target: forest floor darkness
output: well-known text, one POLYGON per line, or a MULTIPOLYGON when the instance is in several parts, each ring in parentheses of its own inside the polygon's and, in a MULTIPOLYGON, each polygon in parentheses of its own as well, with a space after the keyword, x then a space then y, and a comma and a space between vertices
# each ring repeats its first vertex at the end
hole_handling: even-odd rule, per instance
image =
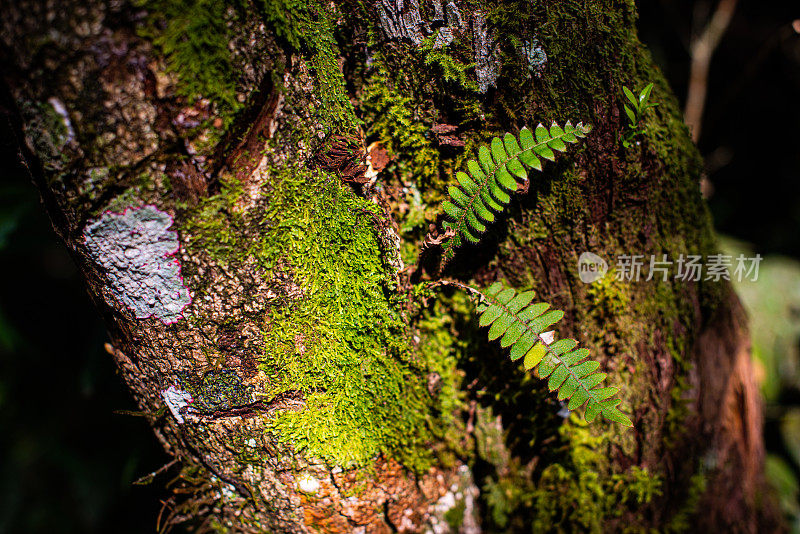
MULTIPOLYGON (((136 409, 103 346, 107 336, 66 251, 51 228, 23 166, 19 165, 6 123, 0 124, 0 427, 0 532, 137 533, 152 531, 169 474, 149 486, 134 486, 132 482, 169 461, 143 419, 112 412, 136 409)), ((800 515, 796 501, 800 462, 800 364, 796 361, 800 343, 800 165, 796 127, 800 122, 800 37, 790 26, 795 15, 788 2, 765 9, 763 4, 740 2, 734 19, 713 60, 703 129, 699 142, 713 190, 709 202, 719 233, 732 237, 722 243, 730 255, 744 247, 765 257, 759 283, 738 288, 751 316, 756 353, 761 365, 768 404, 766 435, 770 476, 782 486, 787 511, 800 515)), ((685 97, 689 68, 688 44, 696 1, 640 2, 640 32, 681 100, 685 97)))

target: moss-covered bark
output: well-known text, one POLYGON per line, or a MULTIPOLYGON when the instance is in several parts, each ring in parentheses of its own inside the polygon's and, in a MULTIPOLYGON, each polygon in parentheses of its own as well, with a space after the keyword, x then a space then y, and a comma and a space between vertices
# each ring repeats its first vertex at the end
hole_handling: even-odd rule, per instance
POLYGON ((3 38, 6 99, 16 110, 22 148, 55 226, 75 255, 112 336, 110 351, 161 442, 183 465, 169 519, 234 532, 531 531, 683 531, 699 519, 707 528, 748 531, 775 527, 762 496, 760 422, 757 390, 752 382, 744 317, 728 285, 717 283, 624 283, 612 278, 587 286, 577 278, 576 257, 587 249, 609 259, 619 254, 710 254, 716 245, 698 187, 701 165, 669 89, 636 36, 633 2, 407 2, 347 0, 335 3, 261 0, 181 2, 142 0, 133 4, 20 2, 4 7, 3 38), (502 278, 518 289, 529 288, 568 312, 562 335, 574 335, 602 361, 635 423, 633 431, 566 417, 544 387, 484 340, 465 295, 446 291, 432 296, 424 285, 434 274, 424 265, 408 270, 460 164, 493 135, 538 123, 571 120, 594 124, 584 146, 547 168, 478 246, 461 251, 445 275, 481 286, 502 278), (193 300, 176 323, 146 317, 125 305, 110 271, 125 274, 143 248, 112 270, 85 243, 95 221, 147 205, 171 217, 181 245, 175 256, 193 300), (641 87, 652 81, 660 107, 648 114, 637 146, 621 147, 620 86, 641 87), (370 146, 371 168, 359 171, 361 147, 370 146))

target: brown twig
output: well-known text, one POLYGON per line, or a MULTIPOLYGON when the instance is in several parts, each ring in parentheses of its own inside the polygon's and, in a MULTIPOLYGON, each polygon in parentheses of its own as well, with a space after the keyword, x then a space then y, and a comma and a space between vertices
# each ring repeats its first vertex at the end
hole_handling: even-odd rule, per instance
POLYGON ((710 63, 713 54, 732 19, 738 0, 720 0, 711 18, 701 33, 691 41, 690 52, 691 58, 690 77, 684 114, 684 121, 689 126, 693 141, 697 142, 700 136, 702 124, 702 118, 707 94, 708 78, 710 63))

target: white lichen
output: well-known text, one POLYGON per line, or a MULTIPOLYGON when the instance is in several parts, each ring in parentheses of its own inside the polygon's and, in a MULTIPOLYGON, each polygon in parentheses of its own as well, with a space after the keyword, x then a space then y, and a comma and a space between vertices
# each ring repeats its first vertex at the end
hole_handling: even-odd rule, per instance
POLYGON ((174 385, 161 392, 162 397, 171 413, 178 423, 181 424, 185 422, 185 420, 181 409, 193 402, 192 396, 187 392, 179 389, 174 385))
POLYGON ((522 46, 522 53, 527 61, 530 74, 539 78, 541 77, 548 58, 544 49, 539 43, 537 39, 534 38, 530 41, 525 41, 522 46))
POLYGON ((130 208, 121 213, 107 212, 86 226, 83 233, 86 250, 93 260, 102 266, 109 285, 110 293, 120 302, 134 312, 135 317, 141 319, 155 316, 165 324, 171 324, 183 318, 182 312, 191 301, 189 290, 184 284, 179 263, 173 256, 179 248, 177 232, 167 230, 173 224, 172 217, 152 206, 140 208, 130 208))
POLYGON ((489 29, 484 14, 480 11, 476 11, 473 16, 472 25, 473 40, 475 59, 475 72, 479 90, 482 93, 486 93, 490 87, 496 87, 496 81, 499 75, 499 71, 500 67, 497 55, 497 42, 494 36, 489 29))
POLYGON ((75 133, 66 107, 61 100, 55 97, 48 98, 48 103, 52 106, 54 110, 62 119, 67 133, 65 141, 67 142, 71 142, 75 140, 75 133))

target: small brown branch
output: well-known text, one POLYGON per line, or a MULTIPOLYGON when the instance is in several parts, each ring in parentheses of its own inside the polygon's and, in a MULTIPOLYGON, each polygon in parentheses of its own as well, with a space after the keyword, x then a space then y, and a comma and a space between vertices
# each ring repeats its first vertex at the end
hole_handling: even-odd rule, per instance
POLYGON ((738 0, 720 0, 710 20, 701 33, 691 42, 690 51, 691 56, 690 77, 684 114, 684 121, 689 126, 693 141, 698 142, 702 125, 702 118, 707 94, 708 76, 711 59, 715 50, 719 44, 732 19, 738 0))

